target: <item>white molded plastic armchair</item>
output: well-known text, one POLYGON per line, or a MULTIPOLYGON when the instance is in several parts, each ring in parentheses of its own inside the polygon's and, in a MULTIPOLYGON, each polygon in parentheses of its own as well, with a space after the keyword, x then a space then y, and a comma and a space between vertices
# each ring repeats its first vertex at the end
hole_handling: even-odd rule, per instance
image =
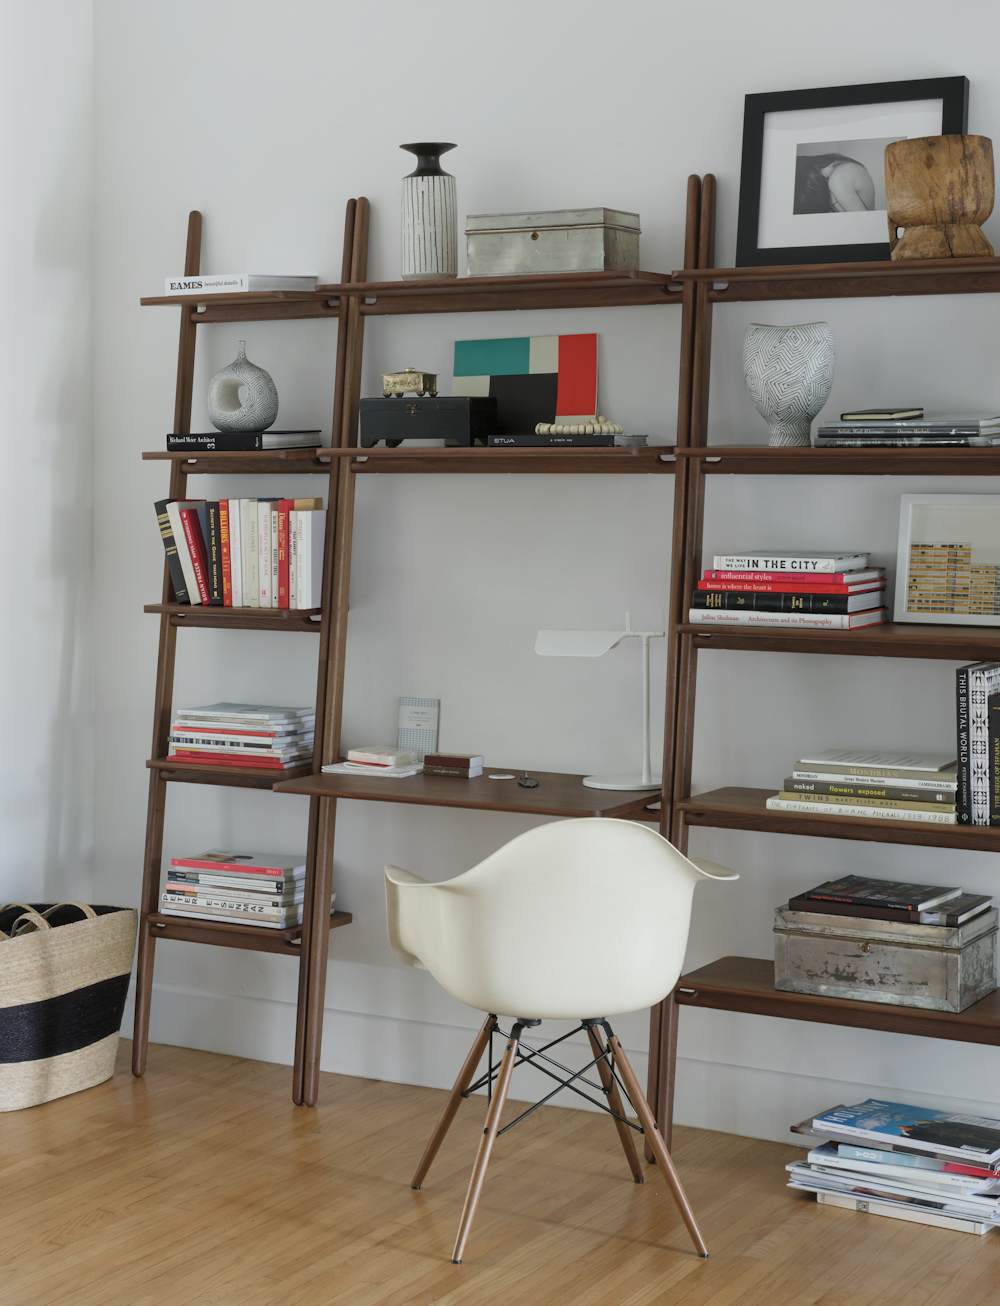
POLYGON ((576 1020, 587 1035, 594 1060, 570 1079, 552 1076, 578 1093, 584 1083, 602 1093, 603 1101, 590 1100, 612 1114, 634 1180, 644 1181, 632 1131, 643 1133, 671 1188, 698 1252, 708 1254, 665 1144, 608 1016, 656 1005, 673 989, 682 971, 694 890, 700 880, 732 880, 739 877, 713 864, 689 860, 649 826, 623 820, 588 818, 553 822, 519 836, 474 867, 452 879, 434 884, 394 865, 385 867, 389 939, 411 964, 425 966, 453 997, 489 1013, 451 1091, 446 1107, 411 1183, 419 1189, 463 1098, 485 1083, 495 1084, 460 1223, 452 1260, 461 1261, 515 1065, 526 1060, 553 1075, 541 1062, 559 1063, 522 1043, 523 1029, 549 1018, 576 1020), (502 1061, 473 1084, 474 1074, 502 1014, 514 1018, 502 1061), (638 1127, 625 1114, 618 1087, 622 1088, 639 1118, 638 1127), (580 1077, 592 1068, 601 1083, 580 1077))

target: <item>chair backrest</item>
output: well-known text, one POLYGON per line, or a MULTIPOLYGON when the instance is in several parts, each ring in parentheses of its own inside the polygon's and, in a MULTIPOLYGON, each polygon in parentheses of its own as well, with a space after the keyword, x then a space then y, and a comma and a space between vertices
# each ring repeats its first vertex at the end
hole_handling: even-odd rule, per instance
POLYGON ((386 867, 390 941, 400 952, 429 969, 442 986, 462 1001, 486 1011, 531 1018, 586 1018, 649 1007, 662 999, 679 979, 687 940, 694 887, 702 877, 736 879, 725 870, 707 871, 681 854, 650 826, 614 819, 588 818, 553 822, 519 836, 474 867, 451 880, 429 884, 398 868, 386 867))

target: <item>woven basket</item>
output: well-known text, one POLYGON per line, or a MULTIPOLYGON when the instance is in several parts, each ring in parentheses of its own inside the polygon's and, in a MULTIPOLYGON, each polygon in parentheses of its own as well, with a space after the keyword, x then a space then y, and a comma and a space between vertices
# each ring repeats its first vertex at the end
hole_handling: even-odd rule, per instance
POLYGON ((136 934, 135 910, 75 903, 0 906, 0 1111, 18 1110, 86 1089, 110 1078, 114 1071, 118 1037, 129 982, 136 934))

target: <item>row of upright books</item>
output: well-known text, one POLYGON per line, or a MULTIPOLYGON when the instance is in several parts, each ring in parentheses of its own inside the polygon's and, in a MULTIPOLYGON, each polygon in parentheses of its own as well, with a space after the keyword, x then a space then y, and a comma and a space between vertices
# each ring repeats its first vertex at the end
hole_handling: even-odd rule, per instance
POLYGON ((842 630, 854 630, 886 621, 885 569, 870 566, 868 553, 849 551, 823 554, 793 554, 777 552, 715 555, 711 568, 705 569, 693 596, 688 621, 699 624, 797 627, 842 630))
POLYGON ((245 854, 228 851, 209 850, 190 857, 172 857, 160 901, 161 911, 166 915, 286 930, 301 925, 304 899, 305 859, 302 855, 268 854, 245 854))
POLYGON ((820 1204, 981 1235, 1000 1225, 1000 1120, 869 1098, 859 1104, 835 1106, 794 1127, 796 1132, 816 1136, 821 1142, 801 1161, 786 1166, 789 1188, 814 1194, 820 1204))
POLYGON ((313 759, 315 715, 314 709, 225 702, 217 702, 203 706, 175 709, 169 736, 169 758, 190 764, 224 766, 279 773, 304 765, 313 759))
POLYGON ((162 500, 154 504, 176 602, 229 607, 292 609, 316 609, 322 606, 323 557, 326 516, 321 499, 248 498, 218 500, 162 500))

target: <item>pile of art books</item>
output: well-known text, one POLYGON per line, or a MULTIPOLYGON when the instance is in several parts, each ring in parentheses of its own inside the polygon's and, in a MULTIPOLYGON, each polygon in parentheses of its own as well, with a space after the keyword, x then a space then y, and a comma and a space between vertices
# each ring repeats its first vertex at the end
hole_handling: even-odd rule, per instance
POLYGON ((405 778, 416 775, 423 769, 421 760, 416 752, 387 744, 375 744, 348 749, 345 760, 323 765, 323 773, 362 776, 373 776, 384 779, 405 778))
POLYGON ((313 708, 294 708, 253 704, 218 702, 198 707, 176 709, 170 731, 169 758, 189 764, 215 765, 253 769, 277 774, 312 761, 315 715, 313 708))
POLYGON ((957 824, 958 775, 954 755, 846 749, 807 753, 795 762, 780 791, 766 800, 767 809, 816 815, 957 824))
POLYGON ((869 1099, 857 1105, 832 1107, 796 1128, 796 1132, 818 1136, 823 1143, 811 1150, 805 1161, 787 1165, 790 1188, 815 1194, 819 1203, 982 1235, 1000 1223, 1000 1121, 876 1099, 869 1099))
POLYGON ((714 556, 712 568, 706 568, 694 591, 688 618, 691 623, 714 625, 772 626, 850 630, 882 623, 886 620, 884 569, 870 566, 868 553, 844 550, 822 554, 794 554, 774 551, 714 556))
POLYGON ((168 915, 281 929, 289 929, 301 924, 304 898, 305 857, 301 855, 273 854, 248 854, 210 850, 191 857, 175 857, 171 859, 161 900, 161 911, 168 915))
POLYGON ((988 446, 1000 443, 1000 415, 989 413, 925 415, 921 408, 905 410, 872 410, 842 414, 840 421, 827 421, 817 428, 816 447, 939 447, 988 446))

